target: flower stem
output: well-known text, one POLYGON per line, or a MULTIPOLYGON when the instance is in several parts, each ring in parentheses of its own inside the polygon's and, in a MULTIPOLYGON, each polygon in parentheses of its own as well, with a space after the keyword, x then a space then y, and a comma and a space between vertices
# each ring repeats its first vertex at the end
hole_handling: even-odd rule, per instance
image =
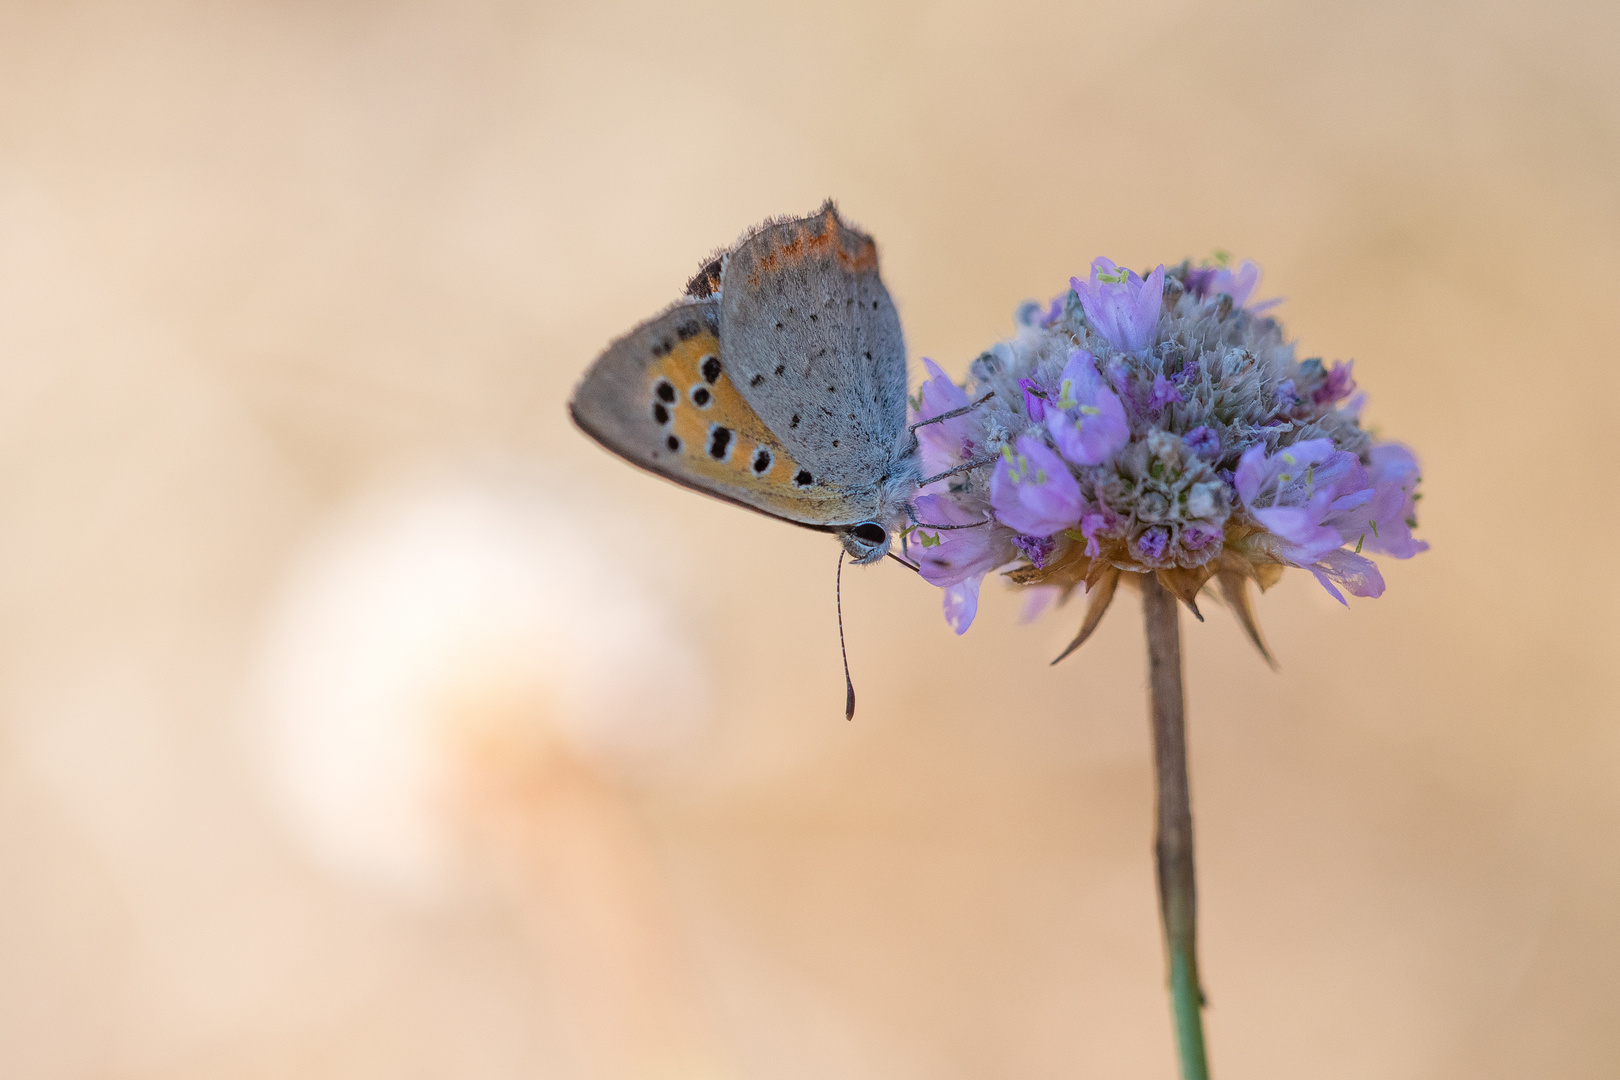
POLYGON ((1171 1004, 1183 1080, 1208 1080, 1201 1014, 1203 999, 1196 958, 1196 897, 1177 601, 1150 572, 1142 575, 1144 617, 1148 649, 1151 710, 1157 796, 1156 864, 1169 972, 1171 1004))

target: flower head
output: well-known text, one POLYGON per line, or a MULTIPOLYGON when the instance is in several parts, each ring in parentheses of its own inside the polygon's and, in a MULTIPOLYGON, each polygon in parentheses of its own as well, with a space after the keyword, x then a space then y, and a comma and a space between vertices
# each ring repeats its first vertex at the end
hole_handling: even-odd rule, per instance
POLYGON ((1200 590, 1214 580, 1259 644, 1246 594, 1246 581, 1268 588, 1288 566, 1308 570, 1335 598, 1380 596, 1385 585, 1371 554, 1408 558, 1428 548, 1414 537, 1420 471, 1414 454, 1400 443, 1376 442, 1360 422, 1362 404, 1349 364, 1297 359, 1279 324, 1250 301, 1260 278, 1259 266, 1221 256, 1217 266, 1157 266, 1146 278, 1101 258, 1047 309, 1027 304, 1017 335, 985 352, 971 366, 968 384, 957 388, 931 361, 917 412, 923 419, 995 395, 958 418, 918 430, 924 446, 944 468, 1000 456, 952 478, 948 490, 917 498, 918 524, 911 535, 924 578, 946 589, 946 614, 960 633, 971 623, 982 578, 1000 568, 1013 583, 1062 599, 1082 586, 1104 605, 1120 575, 1151 573, 1194 610, 1200 590))

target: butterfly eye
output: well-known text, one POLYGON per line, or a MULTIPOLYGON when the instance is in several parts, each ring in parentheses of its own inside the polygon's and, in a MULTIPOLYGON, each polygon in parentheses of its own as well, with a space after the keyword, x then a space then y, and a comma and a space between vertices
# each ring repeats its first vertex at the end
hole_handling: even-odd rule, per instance
POLYGON ((875 546, 883 544, 888 538, 887 529, 874 522, 863 522, 853 527, 850 531, 856 538, 867 544, 875 546))

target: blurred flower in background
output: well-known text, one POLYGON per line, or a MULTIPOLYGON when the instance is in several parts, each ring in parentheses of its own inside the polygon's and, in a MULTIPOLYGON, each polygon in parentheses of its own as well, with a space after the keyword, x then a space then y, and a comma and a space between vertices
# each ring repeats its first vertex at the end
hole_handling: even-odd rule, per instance
POLYGON ((634 780, 695 731, 708 709, 709 693, 699 657, 675 633, 668 613, 603 544, 601 522, 533 486, 438 482, 376 495, 333 524, 298 560, 270 622, 257 682, 259 755, 275 804, 310 853, 331 869, 418 902, 441 900, 472 885, 491 888, 517 908, 541 965, 551 976, 585 1076, 712 1076, 692 987, 687 984, 661 882, 632 807, 634 780))

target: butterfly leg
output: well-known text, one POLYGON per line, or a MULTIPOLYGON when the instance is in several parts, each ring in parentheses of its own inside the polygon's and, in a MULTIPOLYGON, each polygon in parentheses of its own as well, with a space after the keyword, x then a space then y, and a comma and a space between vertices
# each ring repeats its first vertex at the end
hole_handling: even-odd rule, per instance
POLYGON ((993 454, 982 458, 970 461, 918 482, 918 488, 925 487, 940 480, 990 464, 994 463, 1000 455, 993 454))
POLYGON ((995 396, 995 391, 991 390, 978 400, 968 405, 951 410, 934 417, 909 425, 907 430, 911 435, 911 451, 915 452, 920 444, 916 432, 919 427, 941 422, 961 416, 977 408, 995 396))
POLYGON ((934 417, 909 425, 908 430, 914 433, 920 427, 949 420, 965 414, 977 408, 995 396, 995 391, 991 390, 978 400, 968 405, 951 410, 934 417))

